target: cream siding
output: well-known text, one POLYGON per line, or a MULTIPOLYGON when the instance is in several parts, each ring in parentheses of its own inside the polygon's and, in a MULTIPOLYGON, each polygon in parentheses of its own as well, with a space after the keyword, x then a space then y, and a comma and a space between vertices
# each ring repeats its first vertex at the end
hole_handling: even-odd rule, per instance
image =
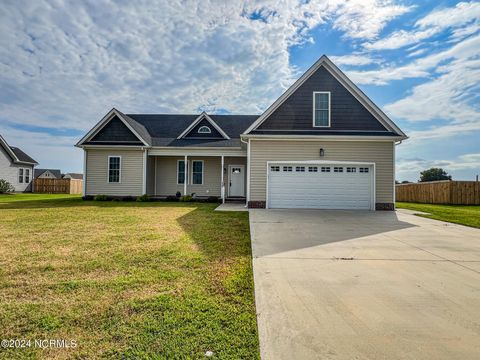
POLYGON ((316 160, 341 161, 374 162, 376 166, 376 203, 394 203, 394 143, 390 141, 289 141, 251 140, 250 169, 250 186, 251 192, 250 201, 266 201, 266 167, 267 161, 297 161, 316 160), (324 148, 325 156, 319 157, 319 149, 324 148))
MULTIPOLYGON (((188 157, 189 171, 189 176, 187 186, 187 194, 195 193, 198 196, 220 196, 221 170, 221 162, 220 157, 188 157), (204 160, 203 185, 191 184, 191 164, 192 160, 204 160)), ((156 186, 155 195, 162 196, 175 195, 178 190, 183 195, 184 193, 184 184, 177 184, 177 160, 184 160, 184 157, 168 156, 156 156, 156 186)))
MULTIPOLYGON (((189 169, 189 181, 187 185, 187 194, 195 193, 198 196, 204 197, 207 196, 221 196, 221 157, 191 156, 188 157, 189 169), (191 164, 192 160, 204 160, 204 166, 203 185, 195 185, 191 183, 191 164)), ((178 190, 183 196, 184 190, 183 184, 177 184, 177 164, 178 160, 184 160, 184 157, 178 156, 149 156, 149 166, 154 167, 153 171, 148 170, 147 185, 151 183, 155 183, 155 176, 156 178, 156 187, 148 189, 150 195, 164 196, 175 195, 178 190), (156 176, 155 174, 155 165, 156 167, 156 176)), ((224 180, 227 191, 228 181, 228 165, 246 165, 246 157, 232 157, 224 156, 224 180)))
POLYGON ((121 150, 113 149, 109 150, 99 149, 88 149, 86 152, 87 159, 86 190, 86 195, 92 195, 103 194, 113 196, 137 196, 142 195, 143 173, 143 151, 139 150, 121 150), (121 176, 120 183, 108 183, 108 156, 121 156, 121 176))

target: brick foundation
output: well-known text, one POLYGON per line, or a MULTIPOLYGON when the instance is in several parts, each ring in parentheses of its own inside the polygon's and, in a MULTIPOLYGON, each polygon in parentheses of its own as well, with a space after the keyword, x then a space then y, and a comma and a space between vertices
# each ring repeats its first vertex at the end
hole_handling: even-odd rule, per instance
POLYGON ((266 202, 264 201, 249 201, 248 204, 248 208, 265 208, 266 206, 266 202))
POLYGON ((393 211, 394 209, 394 204, 392 203, 376 203, 375 205, 375 209, 378 210, 382 210, 393 211))

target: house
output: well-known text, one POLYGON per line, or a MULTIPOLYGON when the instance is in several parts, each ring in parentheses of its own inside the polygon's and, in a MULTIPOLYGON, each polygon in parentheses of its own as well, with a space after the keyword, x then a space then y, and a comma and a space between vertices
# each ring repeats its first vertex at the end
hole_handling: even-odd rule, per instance
POLYGON ((3 179, 7 181, 15 188, 15 192, 20 192, 31 191, 32 176, 34 168, 38 163, 18 147, 9 146, 2 136, 0 134, 0 179, 3 179))
POLYGON ((40 178, 41 179, 61 179, 62 177, 61 171, 58 169, 35 169, 34 175, 34 179, 40 178))
POLYGON ((67 179, 82 180, 83 178, 83 174, 77 173, 67 173, 62 176, 63 179, 67 179))
POLYGON ((152 114, 125 114, 114 108, 75 145, 84 150, 84 170, 85 178, 84 195, 104 194, 114 196, 136 196, 146 194, 157 197, 172 195, 178 191, 182 194, 194 194, 199 197, 220 196, 224 200, 230 198, 245 199, 249 207, 394 210, 395 146, 407 137, 373 102, 326 57, 322 57, 289 88, 262 115, 211 115, 204 112, 198 115, 152 114))

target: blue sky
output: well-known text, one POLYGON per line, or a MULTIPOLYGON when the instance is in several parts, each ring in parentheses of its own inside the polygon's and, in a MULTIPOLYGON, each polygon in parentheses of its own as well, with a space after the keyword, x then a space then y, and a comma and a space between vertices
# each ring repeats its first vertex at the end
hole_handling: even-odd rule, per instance
POLYGON ((323 54, 327 55, 411 137, 397 148, 397 180, 417 180, 420 171, 431 166, 442 166, 457 179, 473 179, 480 170, 480 2, 367 0, 346 2, 338 1, 186 1, 176 2, 144 1, 138 2, 97 0, 87 1, 3 1, 0 19, 0 133, 11 145, 21 147, 39 162, 41 167, 59 168, 65 171, 82 171, 82 152, 72 145, 114 106, 126 113, 195 113, 202 110, 213 113, 261 113, 297 78, 323 54))

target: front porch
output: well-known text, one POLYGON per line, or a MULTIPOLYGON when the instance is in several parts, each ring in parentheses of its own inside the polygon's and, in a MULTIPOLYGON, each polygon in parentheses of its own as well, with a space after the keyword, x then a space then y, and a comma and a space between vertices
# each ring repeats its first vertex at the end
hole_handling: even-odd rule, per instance
POLYGON ((233 201, 245 203, 246 199, 247 179, 247 156, 222 155, 218 156, 199 155, 195 154, 187 155, 148 155, 146 161, 146 193, 155 198, 165 198, 169 196, 176 196, 177 192, 183 195, 192 195, 199 198, 217 197, 222 199, 222 202, 233 201))

